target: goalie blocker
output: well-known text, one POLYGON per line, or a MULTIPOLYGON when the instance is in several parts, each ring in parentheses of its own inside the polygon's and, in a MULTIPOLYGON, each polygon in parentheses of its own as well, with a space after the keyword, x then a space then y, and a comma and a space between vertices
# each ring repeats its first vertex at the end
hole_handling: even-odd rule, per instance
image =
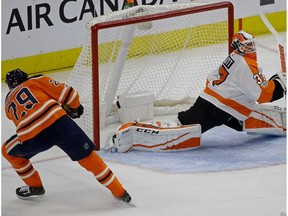
POLYGON ((104 149, 108 151, 125 153, 131 150, 154 151, 166 152, 192 149, 200 146, 201 134, 201 127, 199 124, 182 126, 160 125, 162 124, 159 122, 150 124, 138 122, 128 122, 121 125, 116 132, 111 132, 108 138, 104 149))

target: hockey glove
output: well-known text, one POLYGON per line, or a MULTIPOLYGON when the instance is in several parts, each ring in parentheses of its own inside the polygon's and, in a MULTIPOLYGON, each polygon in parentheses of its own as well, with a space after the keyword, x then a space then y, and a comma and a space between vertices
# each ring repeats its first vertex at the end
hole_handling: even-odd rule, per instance
POLYGON ((284 91, 286 91, 286 84, 284 80, 283 80, 279 77, 278 73, 274 74, 269 80, 271 80, 276 81, 280 84, 284 91))
POLYGON ((286 95, 286 86, 280 78, 278 74, 276 74, 272 76, 269 80, 270 81, 274 81, 275 85, 275 89, 274 89, 272 98, 271 98, 270 102, 272 102, 281 98, 286 95))
POLYGON ((67 104, 63 104, 62 107, 66 112, 72 119, 80 118, 80 117, 84 112, 84 108, 80 103, 80 106, 78 108, 74 109, 70 108, 67 104))

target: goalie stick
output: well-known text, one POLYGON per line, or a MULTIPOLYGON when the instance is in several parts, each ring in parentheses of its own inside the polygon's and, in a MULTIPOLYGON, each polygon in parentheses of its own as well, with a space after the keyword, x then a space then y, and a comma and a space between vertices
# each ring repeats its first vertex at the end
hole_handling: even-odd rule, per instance
POLYGON ((261 10, 259 13, 261 19, 265 25, 273 35, 276 39, 278 43, 279 54, 281 66, 281 73, 277 72, 277 73, 284 85, 286 90, 286 64, 284 48, 284 42, 282 38, 279 34, 271 24, 265 15, 261 10))

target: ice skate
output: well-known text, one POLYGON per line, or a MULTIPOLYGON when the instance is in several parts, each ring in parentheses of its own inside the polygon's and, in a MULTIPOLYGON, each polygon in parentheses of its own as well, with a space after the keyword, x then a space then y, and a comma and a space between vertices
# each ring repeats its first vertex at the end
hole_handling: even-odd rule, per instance
POLYGON ((39 187, 38 187, 23 186, 16 189, 16 194, 19 199, 23 199, 28 200, 36 198, 41 197, 45 194, 45 190, 43 186, 39 187))
POLYGON ((118 199, 123 201, 127 203, 129 203, 130 202, 132 198, 131 197, 126 190, 125 191, 122 197, 119 197, 118 199))

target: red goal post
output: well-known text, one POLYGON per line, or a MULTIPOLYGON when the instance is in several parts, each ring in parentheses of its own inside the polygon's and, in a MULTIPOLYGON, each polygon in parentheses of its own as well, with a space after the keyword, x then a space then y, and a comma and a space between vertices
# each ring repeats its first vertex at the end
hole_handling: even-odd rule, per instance
MULTIPOLYGON (((100 101, 107 101, 106 112, 107 117, 119 93, 126 93, 133 90, 138 91, 147 89, 142 89, 142 83, 149 85, 156 80, 149 91, 154 91, 158 86, 164 76, 171 71, 167 79, 163 81, 163 86, 159 92, 153 92, 160 101, 164 101, 167 97, 174 97, 176 90, 172 88, 178 85, 176 89, 181 87, 186 75, 182 74, 184 65, 181 61, 186 50, 195 50, 204 47, 209 47, 212 49, 207 54, 197 54, 191 57, 195 62, 191 63, 188 68, 193 70, 194 66, 205 70, 205 74, 193 71, 189 74, 195 74, 193 78, 202 85, 195 92, 194 98, 198 95, 205 82, 205 77, 210 70, 217 67, 227 54, 231 51, 230 46, 232 37, 234 33, 234 14, 232 2, 221 2, 217 3, 195 4, 189 3, 154 6, 137 6, 123 11, 111 13, 116 17, 110 19, 106 16, 101 21, 101 18, 91 21, 88 25, 91 30, 91 44, 86 45, 89 51, 84 51, 84 47, 77 62, 72 73, 72 84, 79 83, 79 87, 75 89, 86 87, 86 82, 77 80, 79 75, 73 77, 73 73, 87 71, 81 75, 86 76, 91 69, 92 73, 91 93, 92 97, 87 104, 91 104, 91 110, 92 114, 87 118, 91 123, 84 122, 85 126, 81 126, 85 131, 92 130, 91 137, 96 145, 96 150, 100 150, 100 101), (153 64, 157 65, 161 60, 155 60, 159 54, 164 56, 163 61, 168 60, 159 66, 152 66, 153 64), (222 53, 213 54, 215 48, 218 53, 217 43, 226 44, 224 48, 218 48, 222 53), (170 60, 170 53, 175 53, 181 52, 177 56, 170 60), (115 40, 113 38, 108 40, 107 37, 113 34, 115 28, 115 40), (174 83, 168 84, 179 77, 180 80, 178 84, 174 83), (172 23, 176 22, 175 26, 180 26, 185 23, 181 28, 172 27, 172 23), (136 61, 135 66, 129 66, 130 61, 136 61), (154 76, 158 76, 150 80, 142 77, 154 76), (213 17, 213 13, 219 14, 220 19, 213 17), (142 72, 136 76, 134 72, 139 69, 142 72), (146 65, 142 67, 142 61, 149 61, 146 65), (101 73, 109 74, 109 77, 102 77, 101 73), (199 19, 199 24, 189 24, 199 19), (215 23, 221 23, 221 29, 217 27, 215 23), (199 37, 196 42, 191 42, 196 36, 199 37), (164 28, 159 32, 154 32, 154 29, 158 30, 164 28), (200 79, 196 75, 198 73, 202 75, 200 79), (207 42, 211 38, 216 41, 207 42), (133 74, 130 82, 130 77, 129 73, 133 74), (205 40, 205 44, 199 44, 203 41, 205 40), (165 68, 164 73, 160 68, 165 68), (180 71, 177 76, 175 71, 180 71), (109 54, 103 53, 109 50, 109 54), (211 57, 207 57, 211 51, 211 57), (90 62, 87 63, 87 55, 90 62), (143 58, 149 59, 137 61, 143 58), (111 83, 112 87, 106 87, 111 83), (211 63, 211 66, 204 66, 211 63), (121 38, 116 38, 122 34, 121 38), (221 38, 216 37, 221 34, 221 38), (142 45, 141 41, 146 41, 142 45), (82 62, 86 62, 84 67, 82 62), (197 55, 203 55, 203 58, 197 55), (210 13, 212 18, 209 19, 210 13), (186 21, 184 17, 188 17, 186 21), (136 83, 136 87, 132 85, 136 83), (148 54, 145 52, 149 50, 148 54)), ((173 98, 170 100, 181 100, 183 96, 193 94, 190 89, 183 94, 178 98, 173 98)), ((83 96, 80 90, 80 96, 83 101, 83 96)))

